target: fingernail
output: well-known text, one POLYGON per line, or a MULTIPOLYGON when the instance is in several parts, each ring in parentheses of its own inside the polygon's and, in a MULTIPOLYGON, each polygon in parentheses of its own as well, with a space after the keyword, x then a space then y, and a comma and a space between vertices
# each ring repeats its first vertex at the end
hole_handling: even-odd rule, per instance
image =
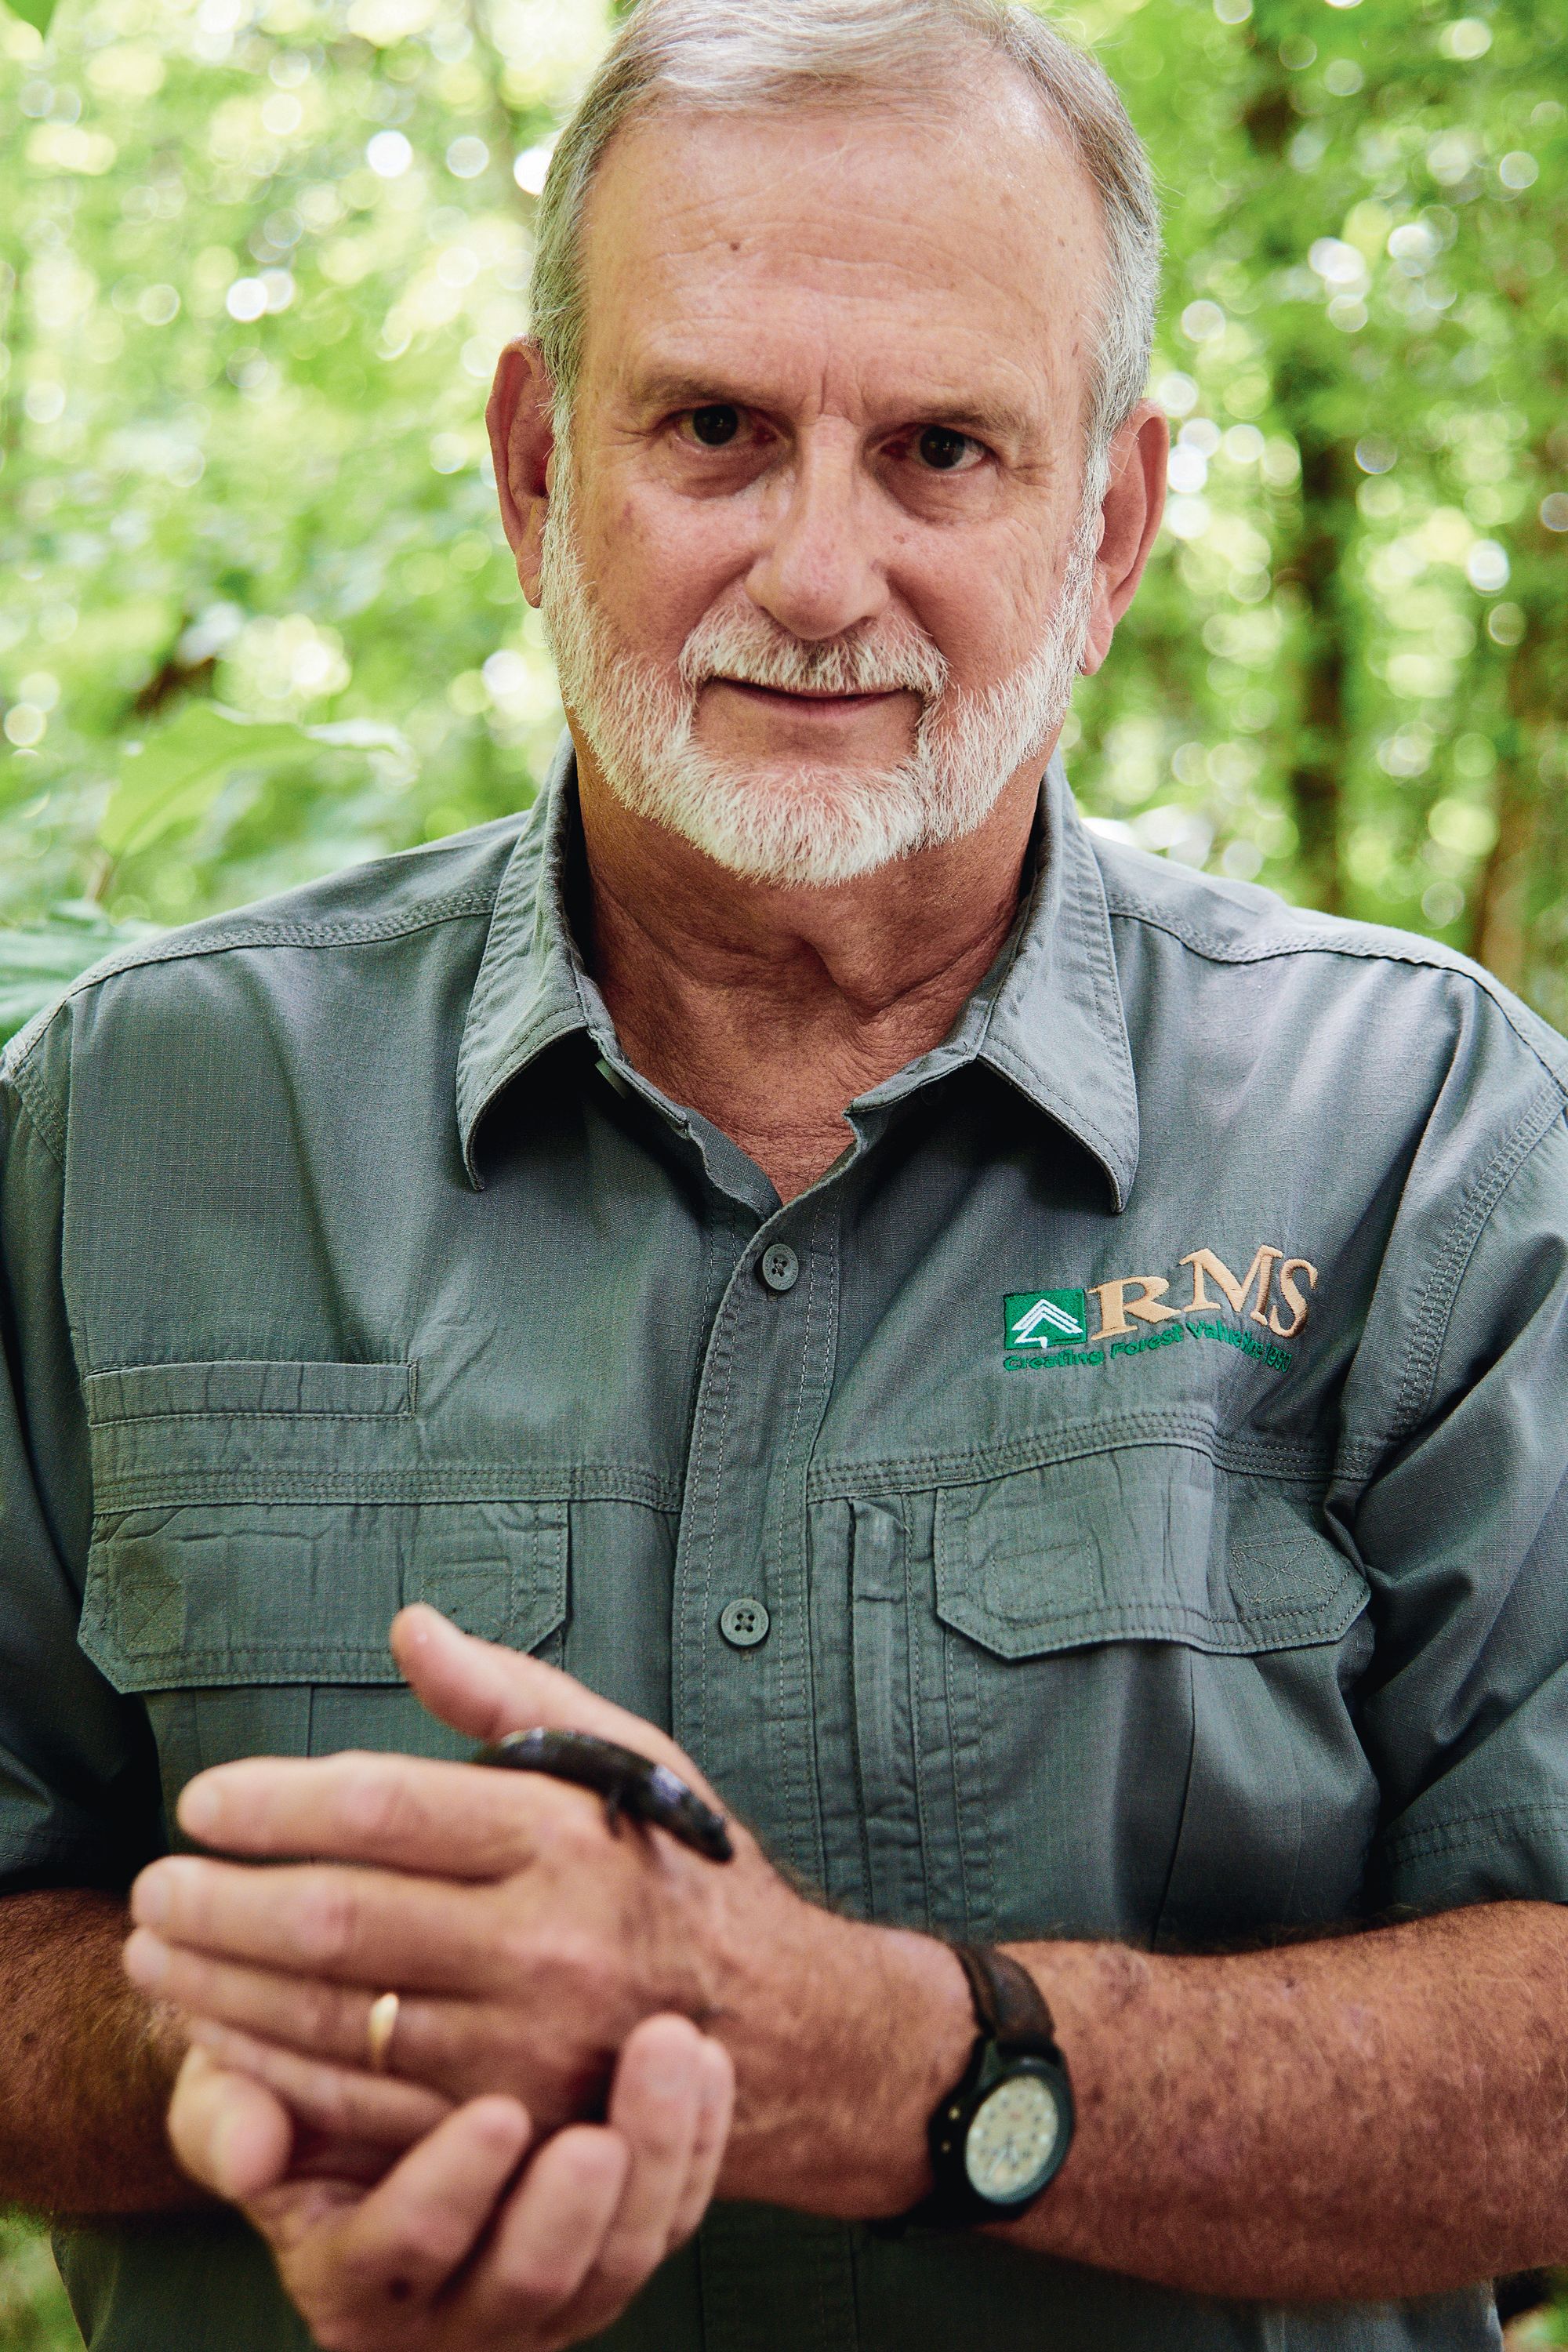
POLYGON ((504 2146, 516 2144, 520 2149, 529 2144, 532 2137, 532 2124, 528 2111, 520 2101, 508 2095, 482 2095, 476 2105, 482 2104, 486 2111, 484 2120, 488 2134, 504 2146))
POLYGON ((207 1840, 220 1826, 223 1811, 222 1796, 205 1775, 189 1783, 178 1801, 177 1813, 182 1826, 192 1834, 207 1840))
POLYGON ((132 1887, 130 1908, 132 1919, 140 1925, 151 1927, 162 1927, 167 1921, 171 1891, 163 1869, 156 1863, 142 1873, 132 1887))
POLYGON ((169 1953, 167 1946, 144 1927, 138 1927, 128 1940, 124 1951, 124 1964, 128 1975, 142 1990, 155 1990, 163 1981, 168 1970, 169 1953))
POLYGON ((668 2044, 658 2049, 648 2063, 647 2075, 650 2087, 662 2095, 670 2096, 684 2093, 691 2081, 699 2061, 700 2052, 697 2042, 677 2042, 672 2037, 668 2044))
POLYGON ((230 2194, 242 2186, 240 2158, 243 2152, 240 2143, 244 2136, 244 2126, 237 2118, 221 2113, 214 2124, 211 2151, 215 2186, 223 2193, 230 2194))
POLYGON ((174 1923, 183 1898, 187 1901, 198 1892, 213 1864, 198 1855, 168 1855, 149 1865, 133 1885, 131 1908, 133 1918, 141 1924, 156 1927, 174 1923))

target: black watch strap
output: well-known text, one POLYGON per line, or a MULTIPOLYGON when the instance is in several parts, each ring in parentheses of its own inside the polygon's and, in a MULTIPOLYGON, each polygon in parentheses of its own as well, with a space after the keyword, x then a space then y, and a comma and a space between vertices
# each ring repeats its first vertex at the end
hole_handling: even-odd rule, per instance
POLYGON ((966 1976, 980 2032, 1005 2053, 1060 2058, 1050 2009, 1034 1979, 1021 1964, 993 1948, 955 1946, 953 1950, 966 1976))
POLYGON ((899 2236, 910 2226, 950 2230, 996 2216, 996 2207, 988 2207, 954 2171, 953 2154, 962 2142, 963 2105, 982 2089, 995 2062, 1021 2059, 1043 2061, 1059 2076, 1071 2138, 1071 2103, 1065 2060, 1057 2042, 1051 2010, 1033 1978, 1021 1964, 990 1947, 952 1946, 968 1983, 978 2031, 963 2076, 933 2111, 930 2129, 933 2172, 933 2189, 910 2212, 896 2220, 870 2224, 878 2234, 899 2236))

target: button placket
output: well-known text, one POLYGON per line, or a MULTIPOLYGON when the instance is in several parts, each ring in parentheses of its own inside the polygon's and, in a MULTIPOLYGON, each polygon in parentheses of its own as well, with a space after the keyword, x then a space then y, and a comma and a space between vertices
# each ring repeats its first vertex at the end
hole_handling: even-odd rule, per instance
POLYGON ((805 1474, 830 1391, 837 1322, 837 1209, 825 1197, 808 1223, 795 1216, 796 1246, 769 1242, 742 1250, 715 1314, 695 1403, 677 1558, 671 1658, 674 1732, 779 1858, 816 1884, 822 1879, 821 1829, 815 1777, 806 1591, 805 1474), (785 1250, 794 1271, 784 1292, 768 1282, 763 1263, 777 1250, 785 1250))

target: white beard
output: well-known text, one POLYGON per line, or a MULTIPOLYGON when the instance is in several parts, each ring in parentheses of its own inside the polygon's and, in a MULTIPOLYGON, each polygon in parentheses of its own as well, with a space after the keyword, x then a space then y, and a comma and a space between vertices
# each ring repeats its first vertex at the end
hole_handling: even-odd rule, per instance
POLYGON ((714 608, 691 631, 674 679, 618 643, 583 570, 575 538, 571 455, 558 441, 555 488, 542 549, 542 604, 563 695, 611 791, 628 810, 667 826, 732 873, 766 884, 813 887, 848 881, 916 851, 964 836, 984 824, 1010 778, 1053 738, 1065 717, 1087 635, 1100 525, 1098 499, 1080 516, 1045 644, 1005 680, 977 693, 952 688, 946 661, 931 639, 906 621, 886 621, 817 646, 798 641, 750 603, 714 608), (746 762, 710 755, 694 739, 700 688, 715 675, 793 691, 915 691, 924 704, 910 753, 889 768, 813 761, 746 762))

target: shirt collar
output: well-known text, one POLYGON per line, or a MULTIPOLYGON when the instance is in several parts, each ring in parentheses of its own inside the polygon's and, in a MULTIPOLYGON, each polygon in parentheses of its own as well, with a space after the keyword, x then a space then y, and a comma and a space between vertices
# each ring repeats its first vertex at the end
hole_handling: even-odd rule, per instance
MULTIPOLYGON (((856 1109, 869 1112, 973 1060, 984 1063, 1079 1140, 1104 1170, 1118 1212, 1129 1196, 1140 1150, 1137 1097, 1100 868, 1058 758, 1053 758, 1043 785, 1033 885, 1003 952, 942 1044, 858 1099, 856 1109)), ((577 954, 566 910, 565 870, 576 829, 575 762, 569 737, 563 739, 503 875, 464 1027, 457 1075, 457 1110, 466 1168, 477 1187, 476 1130, 500 1092, 547 1048, 573 1032, 589 1035, 613 1067, 650 1094, 626 1066, 601 997, 577 954)))
POLYGON ((561 1037, 590 1028, 582 966, 565 911, 565 873, 575 818, 575 761, 570 736, 563 735, 537 801, 527 815, 497 892, 484 951, 464 1024, 457 1070, 457 1112, 466 1169, 476 1188, 482 1182, 476 1160, 476 1134, 485 1114, 506 1086, 561 1037))
POLYGON ((1100 868, 1058 753, 1051 761, 1042 789, 1036 880, 1008 967, 1002 976, 977 1055, 1079 1140, 1104 1169, 1118 1213, 1126 1207, 1139 1161, 1140 1127, 1136 1086, 1100 868))

